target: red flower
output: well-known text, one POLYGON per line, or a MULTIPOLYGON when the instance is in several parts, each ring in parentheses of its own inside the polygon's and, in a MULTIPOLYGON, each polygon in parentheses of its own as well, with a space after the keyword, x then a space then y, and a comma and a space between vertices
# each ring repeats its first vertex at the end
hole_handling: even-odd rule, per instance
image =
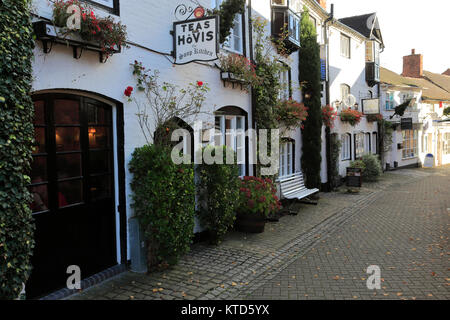
POLYGON ((125 96, 130 97, 132 93, 133 89, 133 87, 129 86, 125 89, 124 94, 125 96))
POLYGON ((261 196, 259 199, 260 204, 261 203, 264 203, 266 201, 266 197, 265 196, 261 196))
POLYGON ((203 82, 201 81, 197 81, 197 86, 201 87, 202 85, 203 87, 203 82))

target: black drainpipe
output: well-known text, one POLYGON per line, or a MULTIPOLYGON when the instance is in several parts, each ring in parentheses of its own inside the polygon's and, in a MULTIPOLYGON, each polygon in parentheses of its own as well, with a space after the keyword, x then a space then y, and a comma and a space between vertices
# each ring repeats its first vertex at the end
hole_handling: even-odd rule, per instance
MULTIPOLYGON (((327 173, 327 179, 328 181, 325 188, 327 192, 331 191, 334 187, 333 177, 330 169, 331 167, 331 132, 329 127, 325 127, 326 139, 326 151, 327 173)), ((331 11, 329 16, 324 23, 324 31, 325 43, 327 51, 326 56, 327 61, 326 62, 327 73, 326 86, 326 105, 330 104, 330 95, 329 72, 329 53, 328 46, 329 42, 327 30, 327 26, 328 22, 332 21, 334 17, 334 4, 331 4, 331 11)))

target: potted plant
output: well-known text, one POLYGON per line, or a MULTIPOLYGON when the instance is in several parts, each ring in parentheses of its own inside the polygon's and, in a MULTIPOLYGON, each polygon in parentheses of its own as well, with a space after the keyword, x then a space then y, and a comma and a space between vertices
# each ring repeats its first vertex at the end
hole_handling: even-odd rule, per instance
POLYGON ((352 126, 354 126, 358 124, 361 120, 363 114, 360 111, 351 109, 343 109, 340 114, 341 121, 346 122, 347 122, 352 126))
POLYGON ((219 61, 221 72, 221 79, 224 81, 235 82, 243 84, 247 84, 254 85, 260 82, 260 81, 256 74, 255 65, 247 58, 238 54, 231 53, 226 55, 219 55, 219 61))
POLYGON ((266 218, 270 214, 280 209, 281 205, 276 193, 276 189, 271 179, 246 176, 242 179, 241 184, 238 209, 236 219, 236 229, 242 232, 253 233, 262 233, 264 230, 266 218))
POLYGON ((366 118, 368 122, 378 122, 382 120, 383 118, 384 117, 380 114, 368 114, 370 115, 366 115, 366 118))

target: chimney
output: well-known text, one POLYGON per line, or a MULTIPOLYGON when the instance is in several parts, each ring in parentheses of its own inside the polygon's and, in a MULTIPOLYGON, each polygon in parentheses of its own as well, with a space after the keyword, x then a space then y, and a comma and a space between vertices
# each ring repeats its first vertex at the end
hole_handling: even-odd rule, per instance
POLYGON ((403 58, 403 71, 402 76, 409 77, 417 78, 421 78, 423 75, 423 55, 421 54, 417 54, 415 53, 415 49, 412 49, 411 55, 405 56, 403 58))
POLYGON ((317 1, 321 7, 325 10, 326 10, 326 0, 317 0, 317 1))

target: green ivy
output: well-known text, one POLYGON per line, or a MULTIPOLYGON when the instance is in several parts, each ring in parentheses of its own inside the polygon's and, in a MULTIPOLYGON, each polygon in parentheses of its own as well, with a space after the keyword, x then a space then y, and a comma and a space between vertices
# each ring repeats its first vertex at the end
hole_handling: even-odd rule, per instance
POLYGON ((218 9, 208 10, 209 15, 219 15, 220 40, 219 38, 221 44, 225 42, 227 38, 231 33, 231 31, 234 27, 234 19, 236 14, 244 14, 245 8, 245 0, 224 0, 218 9))
POLYGON ((443 112, 443 115, 446 116, 450 116, 450 107, 446 107, 443 112))
POLYGON ((132 206, 143 230, 147 241, 148 255, 147 263, 150 270, 159 267, 176 264, 180 256, 189 251, 193 236, 195 203, 195 191, 193 165, 177 165, 172 162, 171 155, 171 148, 157 145, 146 145, 140 148, 135 149, 129 164, 129 169, 133 176, 131 184, 133 202, 132 206))
POLYGON ((308 110, 308 118, 303 122, 304 128, 302 131, 302 158, 301 160, 303 173, 305 178, 305 184, 307 188, 320 188, 321 184, 321 179, 320 175, 321 167, 321 143, 322 123, 321 100, 320 63, 320 49, 317 40, 317 33, 315 27, 311 21, 307 7, 304 7, 301 17, 300 31, 301 29, 300 40, 301 45, 299 52, 299 80, 302 86, 303 101, 308 110))
POLYGON ((33 123, 34 109, 30 94, 31 90, 32 74, 31 60, 33 55, 34 41, 32 35, 32 26, 30 16, 30 0, 1 0, 0 5, 0 68, 1 72, 0 83, 0 299, 14 299, 18 297, 22 287, 29 277, 31 270, 30 260, 34 243, 33 237, 34 225, 29 205, 31 197, 27 187, 30 183, 30 178, 26 173, 31 171, 32 149, 34 132, 33 123))
POLYGON ((330 134, 330 168, 327 170, 330 170, 330 178, 331 176, 330 187, 331 189, 335 189, 340 184, 339 165, 339 159, 341 147, 342 144, 337 133, 334 133, 330 134))
MULTIPOLYGON (((198 173, 197 189, 199 193, 199 206, 197 214, 203 227, 207 228, 210 234, 210 241, 215 244, 219 243, 225 234, 233 225, 235 218, 237 202, 239 198, 239 191, 240 181, 238 177, 238 164, 209 164, 199 164, 196 169, 198 173)), ((203 150, 214 156, 222 148, 224 163, 225 161, 227 152, 233 152, 235 159, 235 152, 225 146, 214 147, 210 146, 214 150, 203 150)))

